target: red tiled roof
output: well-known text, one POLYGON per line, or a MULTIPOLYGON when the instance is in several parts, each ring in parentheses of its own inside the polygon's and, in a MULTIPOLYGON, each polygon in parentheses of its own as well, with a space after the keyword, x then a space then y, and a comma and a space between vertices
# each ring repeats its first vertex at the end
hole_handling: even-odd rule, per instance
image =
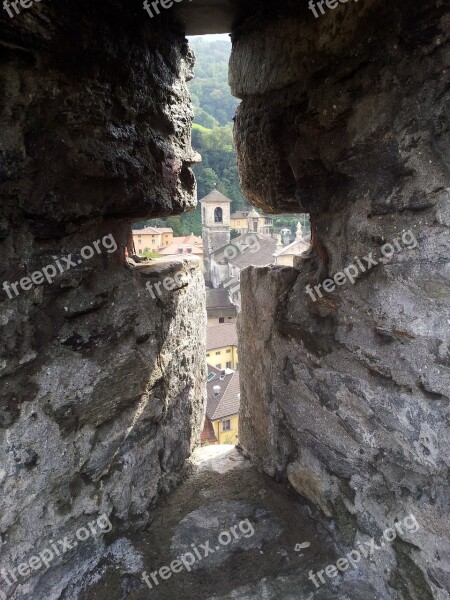
POLYGON ((204 445, 218 443, 218 440, 215 434, 214 430, 213 425, 209 417, 206 417, 204 426, 203 430, 201 434, 201 445, 204 445))
POLYGON ((174 237, 173 239, 173 243, 184 244, 200 246, 203 246, 203 242, 202 238, 191 234, 191 235, 180 237, 174 237))
POLYGON ((175 255, 182 254, 186 255, 190 254, 192 255, 203 256, 203 248, 198 246, 190 245, 170 244, 169 246, 159 249, 158 250, 158 254, 163 255, 175 255), (179 251, 182 250, 182 252, 179 251))
POLYGON ((236 415, 239 413, 240 399, 240 383, 239 372, 232 371, 229 375, 222 375, 222 371, 208 364, 208 373, 209 379, 207 383, 207 417, 213 420, 215 420, 236 415), (220 387, 219 393, 215 394, 214 391, 215 387, 220 387), (214 378, 210 377, 214 374, 214 378))
POLYGON ((187 236, 174 238, 169 246, 159 249, 158 253, 162 255, 166 255, 191 254, 199 256, 203 256, 203 243, 202 238, 195 236, 192 234, 187 236))
POLYGON ((236 324, 232 323, 227 323, 207 328, 207 338, 206 347, 207 351, 228 346, 238 346, 238 341, 236 324))

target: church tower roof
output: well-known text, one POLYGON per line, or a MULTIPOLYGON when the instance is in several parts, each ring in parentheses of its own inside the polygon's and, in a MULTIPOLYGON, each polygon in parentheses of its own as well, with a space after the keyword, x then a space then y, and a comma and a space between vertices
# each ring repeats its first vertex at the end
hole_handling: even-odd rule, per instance
POLYGON ((210 202, 211 203, 224 202, 231 203, 232 201, 224 195, 218 191, 214 190, 206 196, 199 201, 201 203, 206 203, 210 202))

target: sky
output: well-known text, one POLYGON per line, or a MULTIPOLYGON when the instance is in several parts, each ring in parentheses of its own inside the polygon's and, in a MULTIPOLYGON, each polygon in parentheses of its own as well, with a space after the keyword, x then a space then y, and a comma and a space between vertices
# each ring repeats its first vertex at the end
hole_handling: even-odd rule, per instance
POLYGON ((230 41, 229 34, 208 34, 210 35, 194 36, 189 36, 189 40, 191 38, 197 38, 201 37, 208 41, 226 40, 230 41))

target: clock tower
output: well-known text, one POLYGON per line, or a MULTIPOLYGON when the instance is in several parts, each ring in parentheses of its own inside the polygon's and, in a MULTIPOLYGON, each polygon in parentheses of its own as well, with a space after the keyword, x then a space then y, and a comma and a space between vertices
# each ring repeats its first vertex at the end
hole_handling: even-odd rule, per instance
POLYGON ((214 190, 204 198, 200 200, 202 216, 203 248, 205 267, 205 274, 208 284, 210 280, 210 256, 212 252, 230 243, 230 222, 231 200, 218 191, 214 190))

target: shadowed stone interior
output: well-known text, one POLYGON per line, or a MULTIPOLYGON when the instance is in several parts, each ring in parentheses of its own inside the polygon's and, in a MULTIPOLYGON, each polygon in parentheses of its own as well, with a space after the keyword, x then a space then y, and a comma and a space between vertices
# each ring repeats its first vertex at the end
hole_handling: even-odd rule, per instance
MULTIPOLYGON (((192 76, 193 56, 184 37, 166 19, 150 24, 142 18, 140 3, 58 2, 38 4, 9 20, 3 10, 0 39, 0 271, 1 281, 15 282, 64 256, 74 256, 76 265, 50 284, 43 284, 10 299, 2 288, 0 300, 0 427, 2 492, 0 503, 1 567, 14 567, 50 546, 51 540, 74 539, 75 532, 103 512, 110 517, 116 532, 144 526, 160 493, 173 485, 173 478, 198 442, 204 413, 205 339, 206 314, 203 277, 197 260, 178 260, 132 269, 125 260, 131 249, 131 224, 135 219, 180 213, 195 206, 195 181, 189 166, 199 158, 191 148, 192 107, 185 82, 192 76), (145 284, 180 273, 180 286, 155 300, 145 289, 145 284), (118 248, 79 263, 81 249, 111 234, 118 248)), ((8 589, 8 598, 57 599, 99 561, 108 542, 107 535, 94 537, 54 562, 51 569, 33 572, 8 589)))
POLYGON ((449 121, 449 8, 442 0, 347 2, 315 20, 306 2, 181 2, 150 20, 139 1, 38 3, 10 20, 2 10, 0 44, 0 281, 14 282, 55 261, 111 234, 118 247, 81 263, 49 285, 42 285, 11 299, 1 289, 0 320, 1 567, 17 565, 105 512, 114 531, 92 539, 7 591, 13 600, 85 600, 149 598, 149 591, 140 579, 141 568, 159 568, 171 555, 171 541, 195 515, 221 514, 231 521, 237 507, 261 510, 282 527, 282 535, 265 538, 261 547, 241 548, 213 569, 202 569, 157 588, 155 597, 211 600, 271 598, 318 600, 448 600, 450 590, 448 457, 449 321, 450 128, 449 121), (191 78, 194 59, 183 33, 233 32, 230 85, 242 102, 234 124, 243 191, 255 206, 270 212, 310 212, 313 249, 292 268, 247 269, 242 278, 242 314, 240 319, 241 437, 243 448, 253 462, 222 472, 216 461, 196 471, 169 497, 186 458, 198 443, 205 403, 205 315, 203 279, 197 262, 180 260, 131 269, 125 257, 131 252, 131 222, 138 219, 178 214, 195 206, 195 183, 190 166, 199 159, 190 142, 193 112, 185 83, 191 78), (412 512, 421 526, 415 534, 406 532, 368 561, 317 591, 306 578, 308 570, 319 570, 412 512), (417 242, 364 274, 360 279, 314 300, 304 291, 402 235, 409 230, 417 242), (145 283, 182 272, 178 289, 155 301, 146 291, 145 283), (311 552, 297 558, 291 547, 306 540, 312 540, 311 552), (257 473, 255 465, 280 482, 257 473))
POLYGON ((447 599, 450 590, 448 452, 449 364, 449 267, 450 97, 449 92, 450 14, 445 3, 430 1, 414 5, 406 2, 386 3, 374 1, 343 6, 305 24, 301 16, 241 25, 233 47, 230 74, 231 89, 243 100, 236 118, 235 132, 243 190, 257 207, 271 212, 304 211, 311 213, 312 250, 292 268, 250 268, 242 275, 242 313, 240 317, 241 415, 240 441, 253 461, 273 476, 288 477, 294 488, 336 523, 338 534, 348 538, 349 548, 368 537, 379 538, 384 530, 413 512, 421 528, 381 551, 365 574, 384 599, 447 599), (331 293, 316 293, 315 299, 306 292, 372 252, 378 264, 331 293), (415 243, 402 243, 390 261, 380 262, 382 245, 404 238, 415 243))

